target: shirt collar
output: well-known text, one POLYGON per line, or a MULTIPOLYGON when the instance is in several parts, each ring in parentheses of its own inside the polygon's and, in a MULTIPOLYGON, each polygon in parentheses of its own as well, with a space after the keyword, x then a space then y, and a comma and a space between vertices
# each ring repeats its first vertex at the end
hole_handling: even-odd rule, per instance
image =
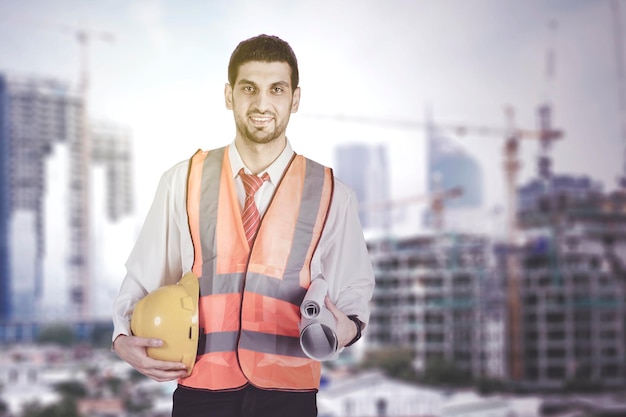
MULTIPOLYGON (((285 148, 278 157, 264 172, 267 172, 270 178, 270 182, 272 182, 275 186, 281 178, 294 153, 289 141, 287 139, 285 148)), ((251 172, 244 164, 233 140, 228 148, 230 164, 231 164, 233 178, 236 178, 241 168, 244 168, 244 172, 250 174, 251 172)))

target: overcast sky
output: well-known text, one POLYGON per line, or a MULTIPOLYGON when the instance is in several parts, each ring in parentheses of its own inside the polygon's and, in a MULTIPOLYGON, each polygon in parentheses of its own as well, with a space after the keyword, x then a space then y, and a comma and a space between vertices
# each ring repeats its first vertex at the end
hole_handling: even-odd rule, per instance
MULTIPOLYGON (((617 83, 612 13, 609 0, 529 0, 301 1, 231 1, 99 0, 14 1, 0 0, 0 70, 57 77, 74 82, 78 76, 78 47, 67 27, 82 27, 113 34, 113 44, 94 39, 90 48, 92 116, 127 124, 133 131, 140 189, 139 210, 145 211, 161 171, 200 148, 209 148, 229 142, 233 138, 232 116, 223 108, 223 91, 229 54, 240 40, 260 33, 277 34, 292 44, 301 65, 302 104, 299 115, 293 117, 289 135, 296 150, 332 165, 333 144, 360 140, 387 143, 394 167, 394 184, 403 183, 411 172, 421 175, 423 132, 324 122, 309 118, 307 114, 351 114, 369 117, 423 121, 426 106, 432 107, 436 122, 504 127, 504 105, 514 106, 517 123, 534 129, 536 106, 548 98, 554 105, 554 123, 566 132, 565 140, 554 147, 556 171, 575 173, 588 173, 610 185, 621 169, 623 148, 619 134, 617 83), (554 77, 547 78, 545 54, 551 46, 555 53, 554 77), (549 21, 556 20, 557 30, 549 30, 549 21)), ((469 152, 477 154, 490 176, 499 176, 501 143, 500 137, 463 137, 469 152)), ((526 169, 532 172, 536 143, 524 143, 526 169)), ((405 186, 395 186, 396 195, 405 192, 405 186)), ((487 197, 496 201, 496 189, 487 197)))
MULTIPOLYGON (((94 37, 90 47, 91 118, 115 121, 131 128, 135 149, 137 200, 137 223, 142 221, 162 171, 201 148, 208 149, 229 143, 234 136, 232 116, 224 107, 223 94, 228 59, 237 42, 260 33, 275 34, 290 42, 300 62, 302 100, 299 114, 293 116, 287 133, 296 151, 332 166, 334 144, 357 142, 385 143, 392 163, 392 192, 395 199, 424 191, 424 136, 423 131, 316 120, 310 114, 353 115, 375 119, 423 121, 427 108, 431 108, 436 122, 497 127, 505 127, 504 106, 513 106, 519 127, 536 128, 536 106, 548 99, 554 106, 554 126, 565 130, 565 138, 552 149, 557 173, 588 174, 612 189, 623 164, 624 145, 620 133, 613 17, 610 0, 369 0, 265 1, 67 0, 0 0, 0 71, 57 77, 76 84, 79 72, 79 50, 70 28, 89 28, 95 33, 110 32, 116 40, 108 43, 94 37), (546 53, 550 47, 556 54, 551 77, 546 70, 546 53), (549 21, 556 21, 555 29, 549 29, 549 21)), ((503 203, 501 137, 467 136, 459 140, 482 164, 487 180, 486 205, 503 203)), ((537 144, 527 140, 523 145, 524 182, 534 173, 537 144)), ((622 24, 626 24, 626 3, 620 0, 622 24)))

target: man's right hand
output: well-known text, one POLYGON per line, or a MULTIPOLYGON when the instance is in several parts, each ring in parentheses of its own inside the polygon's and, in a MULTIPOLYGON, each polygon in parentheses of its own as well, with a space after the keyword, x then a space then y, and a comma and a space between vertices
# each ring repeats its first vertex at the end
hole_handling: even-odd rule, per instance
POLYGON ((162 340, 153 338, 145 338, 133 336, 120 335, 113 341, 113 348, 119 357, 127 362, 139 372, 156 381, 161 382, 173 380, 187 376, 187 370, 185 364, 181 362, 173 362, 156 360, 149 357, 146 352, 147 347, 158 347, 162 345, 162 340))

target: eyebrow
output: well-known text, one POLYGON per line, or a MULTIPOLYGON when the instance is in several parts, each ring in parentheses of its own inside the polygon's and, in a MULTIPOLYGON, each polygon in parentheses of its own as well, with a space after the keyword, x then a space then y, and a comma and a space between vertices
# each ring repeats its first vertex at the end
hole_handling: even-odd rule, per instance
POLYGON ((284 81, 280 81, 273 83, 272 86, 283 86, 290 87, 290 84, 288 82, 284 81))
POLYGON ((256 83, 252 81, 245 79, 241 79, 237 81, 236 84, 249 84, 255 86, 256 86, 256 83))
MULTIPOLYGON (((255 87, 259 86, 254 82, 246 79, 242 79, 236 82, 237 85, 242 84, 246 84, 251 85, 255 87)), ((281 86, 290 87, 290 84, 286 81, 278 81, 271 84, 272 87, 277 86, 281 86)))

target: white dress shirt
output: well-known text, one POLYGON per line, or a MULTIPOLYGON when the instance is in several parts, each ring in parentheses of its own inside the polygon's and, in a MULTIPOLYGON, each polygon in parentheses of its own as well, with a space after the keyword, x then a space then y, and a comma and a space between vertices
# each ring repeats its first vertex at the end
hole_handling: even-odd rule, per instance
MULTIPOLYGON (((135 304, 148 293, 164 285, 175 284, 183 275, 191 270, 194 258, 194 252, 187 219, 186 204, 187 175, 189 160, 180 162, 164 173, 157 188, 154 200, 134 247, 126 263, 127 272, 113 306, 113 341, 120 334, 130 335, 130 321, 135 304)), ((357 315, 362 322, 367 323, 369 316, 369 303, 374 285, 374 276, 359 220, 356 196, 345 184, 335 178, 335 186, 327 221, 311 263, 311 277, 323 276, 328 283, 330 300, 346 315, 357 315)), ((280 156, 265 170, 270 177, 254 195, 261 216, 265 213, 274 192, 293 154, 289 141, 280 156)), ((233 142, 227 147, 241 209, 245 198, 245 190, 237 172, 242 168, 249 174, 233 142)))

